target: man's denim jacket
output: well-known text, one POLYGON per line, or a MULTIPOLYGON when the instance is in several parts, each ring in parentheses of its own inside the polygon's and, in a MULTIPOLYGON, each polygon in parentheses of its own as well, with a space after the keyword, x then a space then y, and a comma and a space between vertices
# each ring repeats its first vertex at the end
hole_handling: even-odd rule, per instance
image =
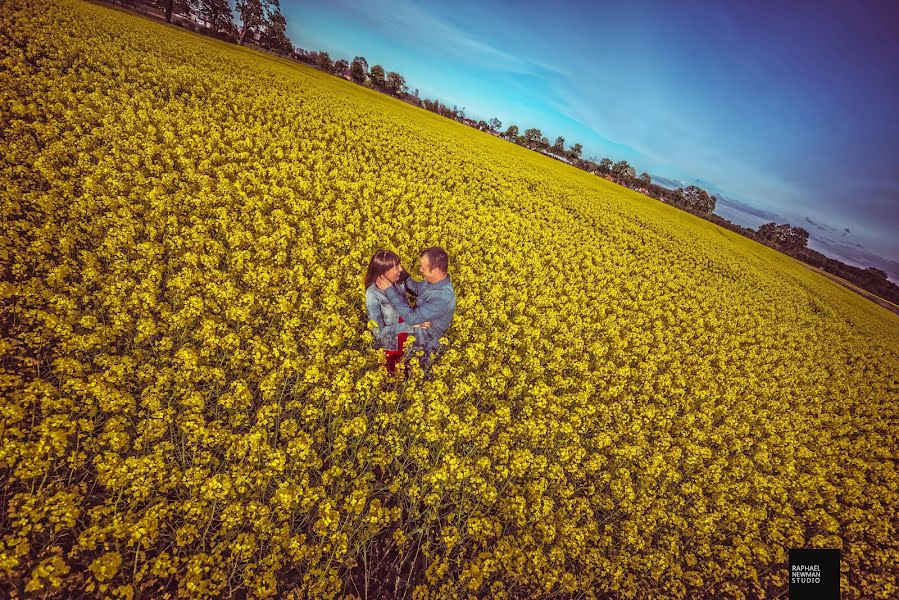
POLYGON ((429 352, 437 351, 440 346, 440 338, 444 336, 451 324, 456 306, 456 294, 448 275, 446 278, 436 283, 420 282, 408 277, 403 284, 396 284, 387 289, 385 293, 393 308, 409 325, 431 322, 428 328, 414 330, 416 348, 422 348, 429 352), (403 294, 405 290, 417 296, 415 308, 410 308, 403 294))
POLYGON ((366 290, 366 306, 369 320, 377 323, 373 328, 374 346, 389 351, 399 350, 397 337, 399 333, 412 333, 412 328, 408 322, 399 323, 399 315, 393 307, 385 294, 375 284, 371 284, 366 290))

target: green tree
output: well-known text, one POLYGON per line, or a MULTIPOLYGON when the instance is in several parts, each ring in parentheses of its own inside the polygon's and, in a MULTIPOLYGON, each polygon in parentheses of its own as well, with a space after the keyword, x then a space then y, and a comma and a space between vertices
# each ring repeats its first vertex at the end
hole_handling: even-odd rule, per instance
POLYGON ((525 131, 523 136, 524 142, 528 145, 539 145, 543 138, 542 133, 539 128, 530 128, 525 131))
POLYGON ((612 165, 611 169, 611 173, 615 176, 619 178, 623 179, 628 177, 629 171, 633 171, 633 169, 626 160, 621 160, 612 165))
POLYGON ((599 161, 598 166, 600 170, 606 173, 612 173, 613 162, 611 159, 604 157, 599 161))
POLYGON ((386 88, 393 94, 401 94, 406 92, 406 82, 403 76, 396 72, 391 71, 386 74, 386 88))
POLYGON ((321 51, 318 55, 316 62, 317 66, 322 70, 330 73, 333 69, 333 62, 328 52, 321 51))
POLYGON ((570 148, 568 152, 568 156, 573 159, 579 159, 583 151, 583 147, 580 143, 576 143, 570 148))
POLYGON ((651 176, 646 172, 642 172, 639 177, 640 181, 645 185, 643 186, 649 186, 651 183, 651 176))
POLYGON ((679 188, 675 191, 680 196, 683 209, 696 214, 709 214, 714 210, 715 204, 715 200, 705 190, 694 185, 683 188, 679 188))
POLYGON ((227 29, 233 26, 233 15, 228 0, 198 0, 197 7, 198 14, 208 25, 213 30, 217 32, 227 29))
POLYGON ((360 84, 364 84, 367 78, 368 68, 368 64, 365 58, 357 55, 353 60, 350 67, 350 74, 353 81, 360 84))
POLYGON ((564 153, 565 141, 564 137, 560 136, 556 138, 555 142, 552 147, 553 151, 560 154, 564 153))
POLYGON ((490 130, 494 132, 498 132, 501 128, 502 124, 500 120, 496 117, 492 117, 488 122, 490 130))
POLYGON ((242 23, 239 39, 239 44, 244 45, 247 34, 252 30, 259 31, 265 24, 268 19, 270 13, 279 9, 279 0, 236 0, 236 9, 242 23))
POLYGON ((369 74, 370 80, 373 86, 379 89, 383 89, 386 84, 386 75, 383 66, 377 64, 372 66, 369 74))
POLYGON ((772 221, 759 227, 757 233, 759 239, 783 250, 796 250, 806 247, 809 237, 809 232, 800 227, 794 227, 788 224, 778 225, 772 221))
POLYGON ((160 7, 164 13, 166 22, 171 24, 172 15, 175 14, 188 15, 192 12, 191 0, 157 0, 154 4, 160 7))
POLYGON ((865 273, 870 274, 873 278, 878 279, 887 280, 888 276, 886 272, 882 270, 875 267, 869 267, 865 269, 865 273))
POLYGON ((340 59, 335 62, 334 69, 335 73, 342 76, 345 70, 349 68, 349 62, 345 59, 340 59))
POLYGON ((277 7, 269 16, 262 28, 260 40, 261 45, 271 50, 286 53, 292 51, 293 46, 286 32, 286 21, 283 15, 277 7))
POLYGON ((519 133, 519 129, 517 125, 511 124, 507 129, 504 135, 509 140, 517 141, 519 133))

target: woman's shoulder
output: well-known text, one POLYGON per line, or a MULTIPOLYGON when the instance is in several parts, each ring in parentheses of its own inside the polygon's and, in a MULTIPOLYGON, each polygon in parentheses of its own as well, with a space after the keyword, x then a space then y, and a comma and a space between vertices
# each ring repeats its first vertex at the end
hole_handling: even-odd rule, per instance
POLYGON ((366 290, 366 298, 371 300, 375 299, 386 298, 386 295, 379 289, 375 283, 372 283, 366 290))

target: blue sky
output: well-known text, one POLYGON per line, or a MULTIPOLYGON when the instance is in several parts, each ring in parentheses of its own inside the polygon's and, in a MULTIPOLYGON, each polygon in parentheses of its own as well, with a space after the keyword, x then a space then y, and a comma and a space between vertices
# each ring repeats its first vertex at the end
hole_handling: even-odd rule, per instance
POLYGON ((419 88, 421 95, 466 108, 466 115, 478 119, 497 116, 505 126, 538 127, 550 141, 561 134, 569 144, 582 143, 585 157, 624 159, 662 184, 697 184, 720 197, 718 214, 753 228, 770 220, 803 226, 812 234, 809 246, 852 264, 880 267, 899 282, 899 36, 892 30, 899 19, 899 2, 868 0, 859 3, 797 0, 789 3, 671 2, 499 2, 460 0, 452 3, 405 0, 281 0, 294 45, 349 60, 358 55, 404 75, 411 89, 419 88))

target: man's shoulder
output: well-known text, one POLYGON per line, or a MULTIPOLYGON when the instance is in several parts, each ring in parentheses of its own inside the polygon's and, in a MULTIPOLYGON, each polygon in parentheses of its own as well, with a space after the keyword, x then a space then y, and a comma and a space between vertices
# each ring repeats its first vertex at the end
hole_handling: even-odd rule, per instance
POLYGON ((456 293, 452 282, 448 276, 445 282, 446 282, 444 288, 446 291, 454 296, 455 296, 456 293))
POLYGON ((454 303, 456 299, 456 293, 451 283, 447 282, 445 285, 441 285, 433 288, 432 292, 434 296, 438 297, 444 301, 451 301, 454 303))

